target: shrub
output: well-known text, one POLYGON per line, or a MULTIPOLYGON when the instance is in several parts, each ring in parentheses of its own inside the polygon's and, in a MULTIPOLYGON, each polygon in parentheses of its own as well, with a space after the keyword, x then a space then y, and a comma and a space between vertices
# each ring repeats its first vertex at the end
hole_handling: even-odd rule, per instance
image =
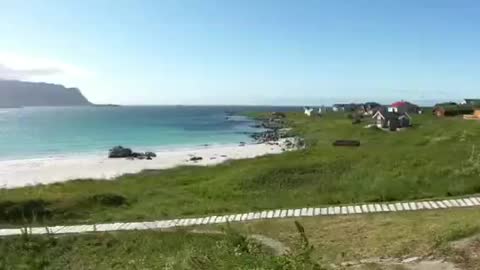
POLYGON ((94 202, 104 206, 114 207, 118 207, 127 204, 128 200, 124 196, 112 193, 105 193, 101 194, 92 195, 91 200, 94 202))
POLYGON ((48 203, 42 200, 26 200, 28 201, 16 202, 8 201, 0 203, 0 220, 5 221, 17 223, 20 222, 26 222, 30 223, 38 219, 42 219, 51 217, 51 211, 47 207, 48 203))

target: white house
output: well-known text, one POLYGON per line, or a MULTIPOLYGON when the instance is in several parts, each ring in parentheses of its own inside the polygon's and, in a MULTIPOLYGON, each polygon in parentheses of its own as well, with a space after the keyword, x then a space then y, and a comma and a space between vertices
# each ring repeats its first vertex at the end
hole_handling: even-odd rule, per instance
POLYGON ((372 117, 375 121, 376 126, 383 129, 389 129, 393 131, 401 128, 405 128, 411 126, 411 117, 405 112, 399 113, 396 107, 391 107, 386 110, 380 110, 375 113, 372 117))
POLYGON ((305 115, 310 116, 311 116, 314 109, 309 107, 304 107, 304 111, 305 115))

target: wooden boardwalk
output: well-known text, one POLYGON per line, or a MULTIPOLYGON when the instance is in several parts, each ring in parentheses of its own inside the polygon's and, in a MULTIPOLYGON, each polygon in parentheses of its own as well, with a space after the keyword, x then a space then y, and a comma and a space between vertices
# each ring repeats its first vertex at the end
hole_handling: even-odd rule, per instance
POLYGON ((218 224, 250 221, 259 220, 303 217, 349 215, 412 211, 474 207, 480 206, 480 196, 472 196, 470 197, 440 200, 401 202, 383 203, 358 204, 335 206, 331 206, 316 208, 282 209, 217 216, 209 216, 193 218, 184 218, 144 222, 125 222, 61 226, 19 228, 0 229, 0 236, 10 236, 19 235, 27 233, 32 234, 70 234, 94 232, 122 231, 139 230, 151 230, 193 226, 209 224, 218 224))

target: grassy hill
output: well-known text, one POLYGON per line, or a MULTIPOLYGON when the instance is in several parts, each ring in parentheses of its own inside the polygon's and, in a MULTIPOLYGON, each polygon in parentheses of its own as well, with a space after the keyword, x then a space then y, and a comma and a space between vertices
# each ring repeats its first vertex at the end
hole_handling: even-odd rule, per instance
MULTIPOLYGON (((247 160, 231 161, 215 167, 183 167, 159 171, 146 171, 139 174, 123 176, 114 181, 96 181, 86 180, 10 190, 0 190, 0 223, 4 225, 29 222, 44 223, 72 223, 145 220, 184 216, 231 213, 264 209, 313 206, 359 202, 389 201, 453 196, 480 192, 480 122, 466 121, 460 118, 435 118, 429 113, 413 116, 413 127, 407 130, 394 133, 364 128, 365 123, 354 125, 344 114, 334 113, 321 117, 309 118, 300 113, 289 113, 286 118, 295 133, 305 138, 308 146, 305 150, 247 160), (335 139, 356 139, 362 141, 359 148, 341 148, 331 146, 335 139)), ((261 113, 255 117, 264 117, 261 113)))

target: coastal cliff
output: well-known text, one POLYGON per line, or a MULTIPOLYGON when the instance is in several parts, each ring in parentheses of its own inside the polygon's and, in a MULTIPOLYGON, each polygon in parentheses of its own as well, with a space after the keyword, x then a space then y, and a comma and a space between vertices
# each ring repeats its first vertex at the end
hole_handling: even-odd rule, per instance
POLYGON ((82 94, 78 88, 67 88, 61 85, 45 83, 29 82, 10 80, 0 80, 0 108, 22 107, 35 106, 85 106, 92 105, 82 94))

